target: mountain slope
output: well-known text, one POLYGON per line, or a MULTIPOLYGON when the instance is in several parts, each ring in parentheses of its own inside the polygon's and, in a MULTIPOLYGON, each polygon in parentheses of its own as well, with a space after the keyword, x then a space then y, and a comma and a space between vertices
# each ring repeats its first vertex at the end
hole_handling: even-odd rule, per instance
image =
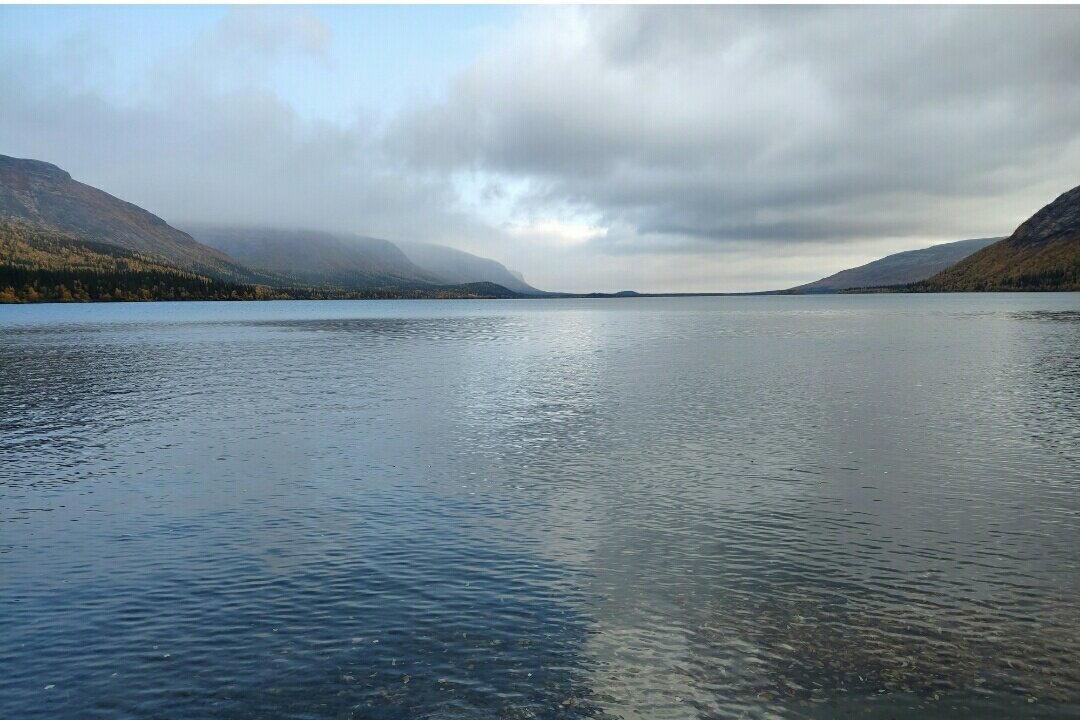
POLYGON ((332 287, 352 289, 379 287, 423 287, 441 284, 461 284, 444 281, 414 264, 398 247, 388 241, 360 236, 347 236, 315 231, 241 227, 223 227, 192 225, 187 228, 198 240, 231 256, 248 266, 270 272, 286 275, 300 283, 320 287, 332 287))
POLYGON ((121 200, 98 189, 73 180, 67 172, 49 163, 0 155, 0 219, 6 218, 71 235, 80 239, 114 245, 134 252, 157 257, 183 269, 219 278, 247 282, 258 279, 226 255, 199 243, 187 234, 172 227, 160 218, 133 204, 121 200))
POLYGON ((164 263, 156 258, 108 244, 82 240, 69 235, 9 220, 0 220, 0 303, 159 300, 230 300, 419 298, 436 299, 465 298, 513 298, 522 296, 498 285, 486 283, 408 288, 345 289, 298 287, 271 287, 220 281, 164 263))
POLYGON ((985 248, 912 288, 923 291, 945 292, 952 291, 1001 291, 1046 290, 1051 291, 1080 290, 1080 185, 1060 196, 1019 226, 1011 236, 985 248))
POLYGON ((268 299, 276 295, 269 288, 223 282, 161 262, 156 258, 105 243, 86 241, 56 231, 43 229, 10 220, 0 220, 0 302, 124 300, 251 299, 268 299))
POLYGON ((904 285, 925 280, 974 253, 1002 239, 1000 238, 979 238, 936 245, 928 248, 897 253, 855 268, 844 270, 820 280, 790 289, 786 292, 796 294, 831 293, 858 288, 904 285))
POLYGON ((539 295, 544 294, 527 283, 520 273, 515 273, 496 261, 445 246, 425 243, 399 242, 396 244, 402 249, 412 262, 450 284, 462 284, 482 282, 495 283, 517 293, 528 295, 539 295))

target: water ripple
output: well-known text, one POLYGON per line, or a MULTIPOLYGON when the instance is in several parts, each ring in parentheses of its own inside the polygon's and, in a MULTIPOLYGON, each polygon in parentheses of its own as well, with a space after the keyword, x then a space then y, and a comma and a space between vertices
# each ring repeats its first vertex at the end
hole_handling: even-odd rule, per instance
POLYGON ((644 299, 622 301, 245 303, 0 307, 0 716, 23 718, 596 718, 1073 717, 1080 714, 1080 533, 1080 325, 1076 295, 644 299))

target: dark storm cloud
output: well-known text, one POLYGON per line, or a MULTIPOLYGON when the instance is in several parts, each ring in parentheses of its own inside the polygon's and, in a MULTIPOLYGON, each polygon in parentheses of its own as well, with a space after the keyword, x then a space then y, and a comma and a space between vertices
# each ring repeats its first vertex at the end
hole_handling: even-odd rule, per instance
MULTIPOLYGON (((596 211, 607 224, 626 224, 642 235, 658 234, 725 241, 790 242, 912 236, 943 236, 977 230, 956 214, 981 204, 988 220, 1006 222, 1080 180, 1080 8, 925 8, 602 8, 538 11, 460 78, 445 101, 419 109, 400 123, 390 143, 420 167, 477 170, 535 180, 525 203, 567 202, 596 211)), ((655 251, 657 244, 643 238, 642 246, 655 251)))

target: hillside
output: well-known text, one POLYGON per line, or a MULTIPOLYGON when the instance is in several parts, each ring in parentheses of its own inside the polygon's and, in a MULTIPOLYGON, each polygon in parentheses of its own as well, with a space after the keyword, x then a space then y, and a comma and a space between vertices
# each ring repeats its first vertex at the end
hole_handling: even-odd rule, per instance
POLYGON ((98 189, 73 180, 67 172, 49 163, 0 155, 0 219, 14 220, 88 241, 104 243, 165 261, 179 268, 223 280, 249 282, 260 279, 221 252, 201 244, 185 233, 172 227, 160 218, 133 204, 121 200, 98 189))
POLYGON ((445 284, 458 284, 445 281, 415 265, 398 247, 388 241, 356 235, 342 235, 306 230, 287 230, 245 227, 226 227, 191 225, 186 228, 198 240, 231 256, 249 267, 289 276, 295 283, 313 286, 352 289, 383 287, 422 287, 445 284))
POLYGON ((72 242, 82 242, 80 253, 94 252, 92 263, 97 269, 109 263, 113 253, 99 244, 131 253, 125 262, 137 257, 142 264, 155 263, 154 272, 179 271, 239 286, 270 286, 315 296, 448 296, 476 296, 536 295, 540 293, 497 262, 440 246, 412 246, 412 253, 423 260, 423 265, 414 261, 392 242, 368 237, 311 231, 240 227, 191 226, 191 234, 171 226, 146 210, 73 179, 66 171, 49 163, 0 155, 0 220, 43 231, 35 251, 36 272, 86 271, 86 267, 66 267, 60 259, 75 260, 72 242), (62 244, 65 249, 57 258, 44 262, 45 247, 59 252, 62 244), (41 239, 50 233, 56 242, 46 243, 41 239))
POLYGON ((475 255, 449 247, 435 244, 407 242, 398 242, 397 245, 402 249, 412 262, 436 276, 443 282, 450 284, 462 284, 482 282, 495 283, 517 293, 528 295, 540 295, 544 293, 528 284, 520 274, 509 270, 497 261, 475 255))
MULTIPOLYGON (((393 243, 372 238, 307 231, 201 227, 194 228, 205 244, 139 207, 72 179, 67 172, 49 163, 0 155, 0 302, 119 300, 240 299, 462 298, 519 297, 518 293, 487 277, 435 274, 416 265, 393 243)), ((523 284, 495 263, 504 273, 492 276, 517 287, 523 284)))
POLYGON ((108 244, 81 240, 69 235, 8 220, 0 220, 0 303, 177 300, 362 299, 397 299, 515 298, 521 295, 491 283, 415 288, 337 289, 301 287, 275 287, 224 282, 175 267, 154 258, 108 244))
POLYGON ((1021 224, 1011 236, 974 253, 955 265, 912 287, 916 291, 944 292, 961 291, 1080 291, 1080 185, 1062 195, 1021 224))
POLYGON ((998 237, 973 239, 941 244, 927 248, 896 253, 858 267, 844 270, 817 281, 793 288, 784 292, 794 294, 832 293, 857 288, 904 285, 925 280, 974 253, 1002 239, 998 237))
POLYGON ((0 220, 0 302, 156 300, 221 299, 269 299, 289 296, 263 287, 223 282, 163 263, 152 257, 104 243, 79 240, 69 235, 8 220, 0 220))

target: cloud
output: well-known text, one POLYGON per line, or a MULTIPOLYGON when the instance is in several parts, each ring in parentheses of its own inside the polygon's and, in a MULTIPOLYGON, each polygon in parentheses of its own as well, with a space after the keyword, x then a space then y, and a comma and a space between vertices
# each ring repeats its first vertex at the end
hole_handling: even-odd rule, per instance
POLYGON ((557 220, 546 219, 532 222, 508 222, 503 225, 503 229, 511 236, 517 238, 527 238, 542 242, 553 242, 560 245, 576 245, 597 238, 606 236, 607 229, 586 223, 578 222, 564 222, 557 220))
POLYGON ((594 7, 536 10, 458 79, 446 98, 404 116, 388 142, 418 167, 454 172, 463 169, 532 180, 533 193, 523 204, 575 203, 607 225, 628 225, 649 253, 667 241, 681 253, 696 239, 716 243, 751 241, 761 243, 850 242, 880 237, 949 237, 1005 231, 1054 194, 1080 181, 1080 24, 1080 8, 868 8, 594 7), (975 206, 977 219, 955 212, 975 206))
POLYGON ((80 52, 81 65, 56 61, 71 54, 61 46, 0 50, 0 96, 6 99, 0 119, 1 152, 51 161, 70 171, 75 178, 145 207, 174 223, 197 222, 304 227, 406 238, 436 239, 449 230, 469 227, 468 220, 454 213, 450 183, 399 170, 381 146, 375 122, 359 114, 346 124, 306 117, 271 89, 267 79, 279 62, 326 52, 327 28, 306 13, 263 8, 231 11, 203 32, 157 58, 135 86, 138 91, 120 101, 107 89, 88 89, 77 78, 92 76, 111 59, 105 51, 91 58, 80 52))
POLYGON ((77 177, 176 222, 250 223, 355 232, 395 239, 442 242, 499 259, 543 288, 572 290, 762 290, 805 282, 883 254, 948 240, 1007 233, 1040 206, 1080 180, 1080 9, 1073 7, 603 7, 523 9, 500 33, 485 34, 474 59, 444 88, 393 113, 379 106, 353 111, 357 100, 342 86, 339 109, 322 116, 305 105, 305 85, 339 63, 334 28, 309 9, 243 8, 227 11, 215 24, 180 33, 151 60, 127 66, 108 40, 85 32, 50 46, 33 37, 0 45, 0 152, 53 161, 77 177))
POLYGON ((222 51, 235 47, 251 50, 265 56, 294 52, 313 55, 323 54, 328 49, 332 30, 320 19, 312 13, 300 8, 280 8, 253 6, 232 6, 209 38, 222 51))

